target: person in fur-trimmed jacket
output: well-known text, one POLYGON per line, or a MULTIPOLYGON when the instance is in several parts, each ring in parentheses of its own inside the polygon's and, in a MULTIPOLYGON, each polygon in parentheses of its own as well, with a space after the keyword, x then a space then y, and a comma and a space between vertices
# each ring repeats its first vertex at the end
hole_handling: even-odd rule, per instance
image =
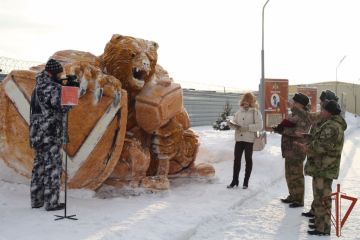
POLYGON ((60 63, 55 60, 51 59, 46 63, 45 70, 36 75, 36 85, 33 91, 31 99, 29 139, 31 147, 35 150, 35 157, 33 165, 30 190, 31 194, 31 208, 39 208, 45 205, 47 211, 59 210, 65 207, 64 203, 59 203, 60 183, 62 168, 62 161, 61 148, 63 143, 67 140, 65 123, 66 123, 65 114, 71 107, 61 106, 61 87, 60 76, 63 69, 60 63))
POLYGON ((258 108, 258 105, 256 101, 256 98, 253 93, 245 93, 240 102, 240 109, 235 114, 233 120, 229 122, 230 127, 235 130, 235 142, 234 156, 233 177, 232 182, 226 188, 232 188, 239 185, 239 175, 241 164, 241 160, 243 152, 245 151, 245 175, 243 183, 243 188, 246 189, 248 188, 249 179, 251 174, 253 163, 252 161, 253 147, 256 132, 260 131, 263 127, 263 123, 262 116, 258 108))

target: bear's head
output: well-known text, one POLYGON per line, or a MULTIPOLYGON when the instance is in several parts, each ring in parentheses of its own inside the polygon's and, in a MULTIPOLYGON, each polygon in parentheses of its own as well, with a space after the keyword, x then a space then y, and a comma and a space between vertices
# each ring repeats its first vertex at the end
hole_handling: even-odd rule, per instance
POLYGON ((114 34, 111 39, 107 44, 102 55, 100 56, 102 69, 105 73, 113 76, 120 80, 124 89, 131 92, 139 92, 148 81, 150 81, 155 72, 157 61, 157 54, 158 44, 155 42, 131 37, 114 34))

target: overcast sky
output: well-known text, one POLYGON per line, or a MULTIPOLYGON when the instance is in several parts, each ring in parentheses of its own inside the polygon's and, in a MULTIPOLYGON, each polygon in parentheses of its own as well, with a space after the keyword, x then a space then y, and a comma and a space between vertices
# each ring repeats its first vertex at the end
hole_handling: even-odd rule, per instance
MULTIPOLYGON (((39 0, 0 0, 0 56, 43 62, 47 60, 50 55, 59 50, 72 49, 87 51, 97 55, 101 54, 106 44, 114 33, 128 35, 158 42, 160 47, 158 51, 158 63, 163 66, 176 81, 186 86, 191 82, 211 86, 223 86, 246 90, 257 89, 261 75, 261 11, 265 0, 100 0, 63 0, 59 1, 39 0)), ((290 84, 336 80, 336 68, 342 58, 346 57, 338 69, 338 80, 360 84, 360 0, 270 0, 265 11, 265 78, 289 78, 290 84)))

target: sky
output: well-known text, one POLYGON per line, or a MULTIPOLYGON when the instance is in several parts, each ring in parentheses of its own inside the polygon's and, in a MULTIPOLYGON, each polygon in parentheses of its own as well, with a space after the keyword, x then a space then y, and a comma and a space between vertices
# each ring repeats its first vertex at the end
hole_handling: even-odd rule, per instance
MULTIPOLYGON (((43 0, 0 0, 0 56, 40 62, 45 62, 56 50, 73 49, 90 52, 96 55, 102 54, 105 45, 114 33, 156 41, 159 45, 158 56, 158 63, 165 68, 173 79, 185 87, 206 88, 222 88, 246 90, 257 90, 261 75, 261 16, 264 0, 174 0, 170 1, 160 0, 76 0, 49 1, 43 0)), ((360 0, 270 0, 265 9, 264 41, 265 59, 265 78, 288 78, 290 84, 310 83, 336 80, 336 71, 338 80, 353 83, 360 83, 360 36, 358 32, 360 20, 360 0), (339 62, 346 56, 340 65, 339 62)))

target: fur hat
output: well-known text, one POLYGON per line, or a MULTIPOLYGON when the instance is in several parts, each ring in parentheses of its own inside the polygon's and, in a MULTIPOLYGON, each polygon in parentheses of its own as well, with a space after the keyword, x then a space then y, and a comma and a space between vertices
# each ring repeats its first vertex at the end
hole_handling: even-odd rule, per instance
POLYGON ((248 93, 245 93, 242 97, 240 101, 240 106, 243 106, 244 101, 245 102, 249 103, 250 107, 254 107, 256 108, 258 107, 257 104, 256 96, 251 92, 246 92, 248 93))
POLYGON ((331 101, 325 101, 325 104, 324 102, 323 107, 325 110, 333 115, 339 115, 341 113, 341 109, 338 103, 334 100, 329 100, 331 101))
POLYGON ((325 90, 327 91, 322 91, 321 96, 320 94, 320 99, 321 101, 330 100, 335 100, 336 102, 338 101, 338 97, 335 94, 335 93, 329 90, 325 90))
POLYGON ((299 103, 303 105, 304 107, 308 105, 309 103, 309 98, 305 95, 301 93, 296 93, 293 98, 294 101, 299 103))
POLYGON ((63 68, 61 64, 57 61, 53 59, 49 59, 47 63, 46 62, 45 70, 48 72, 50 72, 54 74, 61 73, 63 70, 63 68))

